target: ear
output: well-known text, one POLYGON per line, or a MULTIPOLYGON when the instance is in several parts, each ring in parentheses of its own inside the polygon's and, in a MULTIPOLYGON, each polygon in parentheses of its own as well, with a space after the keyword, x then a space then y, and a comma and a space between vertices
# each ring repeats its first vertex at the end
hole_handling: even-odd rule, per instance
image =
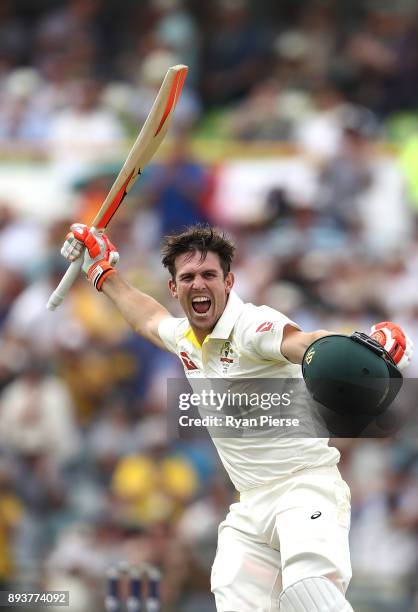
POLYGON ((170 278, 168 282, 168 286, 171 294, 175 299, 178 299, 178 295, 176 285, 174 280, 170 278))
POLYGON ((232 272, 228 272, 225 278, 225 286, 226 292, 229 296, 229 294, 234 284, 235 278, 233 273, 232 272))

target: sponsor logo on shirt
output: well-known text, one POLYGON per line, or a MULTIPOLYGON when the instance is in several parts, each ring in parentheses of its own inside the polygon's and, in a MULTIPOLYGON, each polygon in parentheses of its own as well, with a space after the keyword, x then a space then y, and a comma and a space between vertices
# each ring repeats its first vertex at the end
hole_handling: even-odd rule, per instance
POLYGON ((186 351, 181 351, 180 353, 180 357, 185 367, 188 371, 197 370, 198 370, 198 368, 194 362, 192 360, 186 351))
POLYGON ((273 322, 267 322, 269 321, 265 322, 264 322, 257 327, 256 332, 257 333, 259 333, 271 331, 271 330, 273 326, 273 322))

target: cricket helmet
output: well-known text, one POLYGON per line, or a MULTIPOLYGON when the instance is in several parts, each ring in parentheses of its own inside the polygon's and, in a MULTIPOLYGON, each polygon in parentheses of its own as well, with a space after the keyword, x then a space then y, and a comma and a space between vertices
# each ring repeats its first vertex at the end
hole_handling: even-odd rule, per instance
POLYGON ((385 349, 377 342, 364 333, 356 332, 350 336, 342 335, 332 335, 323 337, 313 342, 305 352, 302 363, 302 373, 308 390, 313 399, 328 408, 342 415, 363 415, 376 416, 382 414, 395 398, 402 385, 403 379, 402 375, 385 349))

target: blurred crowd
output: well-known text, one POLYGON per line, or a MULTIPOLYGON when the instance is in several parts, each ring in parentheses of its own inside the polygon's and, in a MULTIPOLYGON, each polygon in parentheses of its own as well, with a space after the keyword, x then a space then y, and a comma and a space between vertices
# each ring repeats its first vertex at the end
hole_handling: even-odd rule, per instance
MULTIPOLYGON (((374 322, 392 319, 403 326, 418 348, 418 79, 418 11, 413 1, 359 0, 348 3, 326 0, 271 1, 223 0, 201 3, 181 0, 117 1, 112 0, 0 1, 0 154, 3 159, 49 166, 60 179, 72 205, 51 220, 22 213, 12 194, 0 201, 0 589, 18 586, 71 590, 71 611, 101 610, 107 568, 119 560, 151 563, 162 568, 164 612, 214 612, 208 584, 219 523, 236 497, 208 439, 190 442, 177 439, 167 428, 165 379, 183 376, 178 361, 133 334, 109 302, 81 278, 56 313, 45 311, 46 300, 67 266, 58 252, 72 220, 89 222, 103 200, 126 153, 126 147, 145 118, 168 66, 181 62, 190 66, 186 87, 175 114, 171 145, 164 157, 147 169, 113 223, 109 234, 121 254, 120 270, 133 284, 156 297, 176 316, 181 313, 168 295, 166 273, 160 268, 159 247, 162 236, 194 222, 211 222, 227 229, 237 244, 235 267, 237 291, 245 300, 278 308, 307 330, 367 331, 374 322), (225 150, 232 140, 246 158, 247 147, 281 143, 267 159, 258 159, 228 159, 225 150), (219 144, 220 160, 207 159, 212 141, 219 144), (248 199, 246 214, 239 206, 248 199)), ((351 547, 354 577, 348 596, 357 612, 413 612, 418 610, 418 441, 412 438, 394 440, 332 440, 342 451, 341 469, 351 488, 353 505, 351 547)), ((410 379, 418 375, 416 358, 407 374, 410 379)))

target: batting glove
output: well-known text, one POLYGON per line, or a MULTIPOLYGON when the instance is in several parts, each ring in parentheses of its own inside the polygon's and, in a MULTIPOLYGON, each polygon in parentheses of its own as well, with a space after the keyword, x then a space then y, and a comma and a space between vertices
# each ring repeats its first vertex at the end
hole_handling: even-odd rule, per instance
POLYGON ((114 246, 105 234, 92 227, 90 228, 83 224, 74 224, 70 226, 72 231, 68 234, 61 250, 61 254, 67 259, 72 262, 78 258, 83 254, 83 260, 82 269, 91 283, 100 291, 104 281, 109 275, 115 272, 114 268, 117 264, 119 260, 119 254, 114 246))
POLYGON ((399 370, 403 370, 411 363, 414 348, 413 343, 401 327, 392 322, 385 321, 372 326, 371 331, 371 337, 384 347, 392 358, 399 370))

